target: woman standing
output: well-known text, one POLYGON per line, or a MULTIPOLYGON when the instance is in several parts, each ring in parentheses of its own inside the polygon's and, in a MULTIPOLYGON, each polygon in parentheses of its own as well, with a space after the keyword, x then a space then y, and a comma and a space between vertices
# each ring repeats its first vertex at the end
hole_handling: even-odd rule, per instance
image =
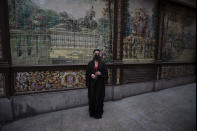
POLYGON ((99 49, 95 49, 93 52, 94 56, 92 61, 90 61, 87 67, 86 72, 86 85, 88 88, 88 96, 89 108, 89 112, 90 116, 95 118, 98 119, 102 118, 103 110, 103 105, 105 94, 105 82, 108 78, 108 74, 106 65, 105 64, 101 59, 100 55, 100 51, 99 49))

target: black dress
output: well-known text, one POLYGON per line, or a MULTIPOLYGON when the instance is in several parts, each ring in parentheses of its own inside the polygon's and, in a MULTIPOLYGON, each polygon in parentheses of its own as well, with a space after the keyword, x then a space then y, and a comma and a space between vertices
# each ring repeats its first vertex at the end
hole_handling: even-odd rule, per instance
POLYGON ((108 73, 107 68, 104 62, 100 61, 98 63, 98 69, 96 70, 94 68, 94 60, 90 61, 87 67, 86 72, 86 85, 88 89, 88 95, 89 111, 90 115, 94 116, 97 115, 102 115, 103 111, 103 105, 105 94, 105 82, 108 78, 108 73), (96 71, 98 71, 102 72, 100 73, 102 74, 95 79, 92 79, 91 76, 93 73, 94 75, 96 71))

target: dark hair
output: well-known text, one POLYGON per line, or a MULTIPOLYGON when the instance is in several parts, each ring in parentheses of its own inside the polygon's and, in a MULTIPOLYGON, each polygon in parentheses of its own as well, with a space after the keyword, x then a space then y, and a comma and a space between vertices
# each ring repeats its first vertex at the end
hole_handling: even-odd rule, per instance
POLYGON ((99 51, 100 53, 100 50, 98 49, 94 49, 93 53, 96 53, 94 52, 99 51))

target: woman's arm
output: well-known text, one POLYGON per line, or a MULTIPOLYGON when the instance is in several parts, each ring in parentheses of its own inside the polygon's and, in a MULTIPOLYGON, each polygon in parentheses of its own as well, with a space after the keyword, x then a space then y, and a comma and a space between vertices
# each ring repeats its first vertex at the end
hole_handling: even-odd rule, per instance
POLYGON ((91 70, 90 62, 87 66, 86 71, 86 85, 88 88, 90 77, 91 79, 91 73, 92 75, 91 70))

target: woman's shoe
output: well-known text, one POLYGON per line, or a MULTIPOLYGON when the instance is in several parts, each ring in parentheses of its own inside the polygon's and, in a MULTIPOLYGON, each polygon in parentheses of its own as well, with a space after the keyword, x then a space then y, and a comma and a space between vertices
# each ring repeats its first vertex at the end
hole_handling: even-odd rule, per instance
POLYGON ((102 117, 102 115, 98 114, 93 117, 96 119, 101 119, 102 117))

